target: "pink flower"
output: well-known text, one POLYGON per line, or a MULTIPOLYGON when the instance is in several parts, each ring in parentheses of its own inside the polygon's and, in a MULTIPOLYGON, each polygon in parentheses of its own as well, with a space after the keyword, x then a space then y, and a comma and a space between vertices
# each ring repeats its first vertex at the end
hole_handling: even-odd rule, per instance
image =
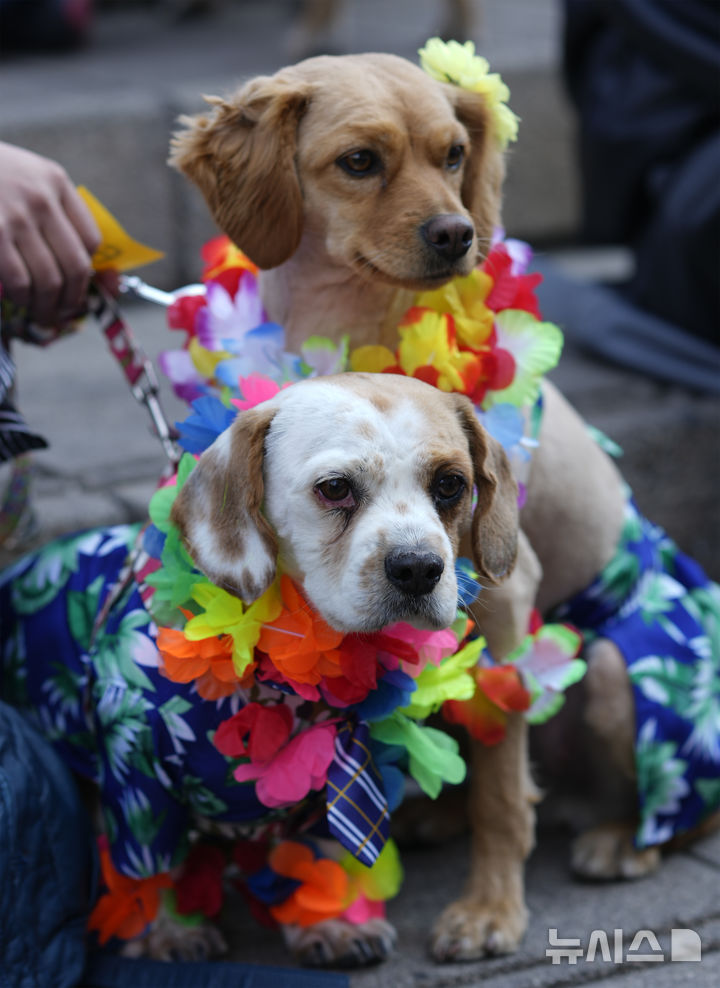
POLYGON ((273 397, 282 389, 289 386, 290 381, 281 387, 270 378, 258 373, 253 373, 246 377, 239 377, 238 382, 238 388, 244 399, 231 399, 232 405, 242 410, 247 410, 273 397))
POLYGON ((406 662, 402 667, 404 671, 416 678, 427 664, 431 663, 437 666, 444 658, 455 653, 458 647, 457 637, 451 629, 436 631, 419 630, 406 623, 400 622, 385 629, 384 634, 399 639, 413 647, 417 653, 419 662, 411 664, 406 662))
POLYGON ((334 724, 320 724, 309 728, 294 737, 267 761, 239 765, 234 772, 235 778, 240 782, 256 779, 256 794, 261 803, 269 807, 277 807, 297 802, 305 797, 310 790, 319 790, 326 784, 327 770, 333 758, 336 729, 334 724))

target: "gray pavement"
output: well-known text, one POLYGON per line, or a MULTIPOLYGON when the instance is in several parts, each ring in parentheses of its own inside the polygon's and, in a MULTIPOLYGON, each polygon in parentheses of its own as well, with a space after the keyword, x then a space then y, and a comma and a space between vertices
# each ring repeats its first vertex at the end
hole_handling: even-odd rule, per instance
MULTIPOLYGON (((194 192, 164 165, 169 131, 177 112, 199 107, 199 93, 227 90, 239 78, 283 65, 290 3, 226 0, 213 18, 184 25, 172 23, 164 4, 101 11, 94 44, 85 51, 64 56, 0 59, 0 135, 60 159, 111 208, 133 234, 168 253, 167 260, 143 273, 149 281, 171 289, 198 276, 198 248, 213 230, 194 192)), ((351 975, 353 988, 439 988, 480 985, 496 988, 573 985, 602 981, 610 988, 639 988, 689 985, 712 988, 720 984, 720 834, 668 859, 656 876, 636 883, 589 885, 574 881, 568 871, 567 838, 558 831, 542 832, 527 871, 531 926, 517 955, 461 965, 434 965, 426 956, 427 932, 435 916, 461 889, 468 861, 464 842, 405 853, 406 883, 388 910, 400 933, 397 953, 383 966, 351 975), (546 954, 551 927, 563 938, 578 937, 584 949, 593 930, 622 930, 625 956, 637 931, 652 930, 666 955, 672 929, 695 929, 702 939, 703 960, 699 963, 604 961, 553 964, 546 954)), ((50 351, 17 348, 21 405, 28 420, 51 441, 51 449, 37 455, 36 501, 43 539, 74 528, 141 518, 164 462, 162 453, 95 326, 90 325, 50 351)), ((579 409, 626 448, 624 468, 644 508, 719 576, 717 402, 590 359, 575 345, 570 337, 556 380, 579 409)), ((570 239, 576 213, 571 118, 557 82, 558 10, 554 0, 485 0, 474 5, 482 19, 477 40, 513 88, 513 105, 523 117, 520 143, 511 158, 506 213, 508 230, 542 245, 570 239)), ((348 0, 333 43, 347 50, 382 49, 409 55, 437 27, 438 7, 430 0, 348 0)), ((232 908, 231 952, 234 960, 274 964, 286 962, 277 937, 244 919, 240 903, 232 908)), ((128 319, 150 356, 176 345, 159 308, 146 304, 126 305, 128 319)), ((597 256, 571 252, 556 259, 595 279, 608 272, 597 256)), ((165 405, 171 420, 185 411, 163 384, 165 405)))

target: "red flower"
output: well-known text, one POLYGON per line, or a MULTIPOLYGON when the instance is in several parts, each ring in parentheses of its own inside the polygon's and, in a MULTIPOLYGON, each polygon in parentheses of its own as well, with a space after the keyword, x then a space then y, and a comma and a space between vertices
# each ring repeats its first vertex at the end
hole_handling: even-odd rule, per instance
POLYGON ((472 737, 488 745, 496 744, 504 738, 508 711, 520 712, 528 709, 531 701, 530 695, 523 685, 517 669, 512 665, 500 665, 489 668, 478 666, 474 671, 477 686, 473 697, 465 701, 448 700, 443 705, 442 712, 447 721, 464 725, 472 737))
POLYGON ((167 310, 167 321, 170 329, 185 331, 188 335, 184 344, 185 348, 189 343, 190 339, 196 335, 196 321, 198 311, 206 306, 206 295, 182 295, 173 301, 167 310))
POLYGON ((184 864, 182 872, 175 884, 177 910, 182 916, 198 912, 210 918, 219 914, 223 901, 223 875, 226 864, 226 857, 221 849, 210 845, 196 844, 190 851, 184 864))
POLYGON ((223 754, 230 757, 240 757, 247 756, 254 762, 268 762, 289 739, 293 722, 292 712, 287 706, 281 703, 271 707, 252 702, 230 718, 220 724, 215 733, 213 740, 215 747, 223 754), (245 742, 247 734, 250 738, 245 742))
POLYGON ((493 279, 494 284, 485 301, 487 306, 496 312, 506 309, 520 309, 528 312, 541 319, 535 289, 542 280, 542 275, 538 273, 515 275, 511 273, 512 258, 503 244, 498 244, 487 257, 481 268, 493 279))

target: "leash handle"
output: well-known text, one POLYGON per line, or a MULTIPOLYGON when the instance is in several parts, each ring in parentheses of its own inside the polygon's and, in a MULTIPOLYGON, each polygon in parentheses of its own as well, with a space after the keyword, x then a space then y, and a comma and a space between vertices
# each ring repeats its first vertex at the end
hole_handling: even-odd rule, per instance
POLYGON ((89 309, 96 319, 112 353, 119 364, 134 397, 147 411, 151 419, 154 433, 159 439, 171 466, 175 467, 183 454, 176 442, 177 434, 175 429, 170 426, 162 408, 159 397, 159 384, 153 364, 137 342, 121 313, 118 303, 100 284, 94 283, 88 299, 89 309))

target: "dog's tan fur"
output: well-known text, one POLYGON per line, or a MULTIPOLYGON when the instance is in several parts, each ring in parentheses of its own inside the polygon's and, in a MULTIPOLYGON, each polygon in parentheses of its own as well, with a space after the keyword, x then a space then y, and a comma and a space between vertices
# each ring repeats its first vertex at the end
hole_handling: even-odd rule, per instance
MULTIPOLYGON (((314 332, 337 338, 349 332, 352 345, 395 342, 395 327, 414 290, 431 288, 471 269, 485 253, 499 216, 503 167, 483 97, 434 81, 408 62, 387 54, 314 59, 250 82, 228 100, 213 99, 211 114, 184 121, 186 129, 174 137, 171 161, 200 187, 218 224, 261 268, 261 293, 268 315, 286 327, 290 350, 314 332), (436 215, 470 216, 476 229, 470 251, 443 270, 423 246, 420 229, 436 215), (338 162, 357 149, 371 149, 383 164, 376 174, 360 178, 346 174, 338 162), (448 150, 461 143, 466 153, 459 170, 448 169, 448 150)), ((553 387, 547 384, 540 447, 534 457, 515 570, 503 584, 484 596, 474 615, 497 658, 507 655, 525 635, 532 607, 545 610, 584 588, 612 556, 622 524, 623 496, 620 475, 589 437, 581 420, 553 387)), ((535 791, 530 780, 524 722, 512 718, 504 743, 475 751, 470 814, 473 826, 472 870, 465 895, 445 911, 434 928, 432 948, 437 959, 470 958, 514 949, 526 927, 522 867, 532 845, 535 791)), ((606 642, 591 655, 586 690, 595 739, 608 747, 604 770, 611 774, 613 756, 624 767, 632 758, 633 728, 631 717, 618 724, 612 710, 630 702, 627 675, 615 675, 617 652, 606 642), (616 695, 604 693, 610 680, 616 695)), ((628 874, 650 870, 657 861, 641 859, 626 843, 613 862, 598 866, 591 850, 575 856, 580 871, 628 874)), ((606 838, 587 838, 596 849, 606 838)), ((632 815, 627 805, 617 812, 632 815)))

